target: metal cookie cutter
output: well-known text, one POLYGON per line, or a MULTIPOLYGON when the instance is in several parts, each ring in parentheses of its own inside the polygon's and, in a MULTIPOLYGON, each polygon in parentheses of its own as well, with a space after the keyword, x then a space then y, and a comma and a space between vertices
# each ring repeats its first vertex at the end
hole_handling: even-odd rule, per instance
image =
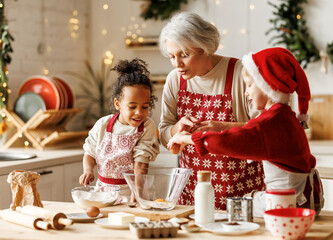
POLYGON ((251 197, 229 197, 231 198, 227 198, 227 207, 228 221, 238 221, 253 222, 253 198, 251 197))

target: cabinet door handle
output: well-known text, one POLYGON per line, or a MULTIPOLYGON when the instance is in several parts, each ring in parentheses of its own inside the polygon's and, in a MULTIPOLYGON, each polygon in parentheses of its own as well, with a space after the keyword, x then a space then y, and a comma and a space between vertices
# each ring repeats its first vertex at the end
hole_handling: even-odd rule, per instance
POLYGON ((44 175, 51 174, 54 172, 52 170, 48 171, 45 171, 45 170, 41 172, 38 172, 39 175, 44 175))

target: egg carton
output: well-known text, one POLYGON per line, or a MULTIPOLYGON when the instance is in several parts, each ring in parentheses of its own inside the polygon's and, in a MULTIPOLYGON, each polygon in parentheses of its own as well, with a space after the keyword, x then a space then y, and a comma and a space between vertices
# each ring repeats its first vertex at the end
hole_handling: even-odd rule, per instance
POLYGON ((159 238, 176 237, 178 231, 179 225, 171 222, 161 221, 148 221, 150 222, 146 222, 136 223, 134 222, 129 225, 131 232, 135 234, 138 238, 159 238))

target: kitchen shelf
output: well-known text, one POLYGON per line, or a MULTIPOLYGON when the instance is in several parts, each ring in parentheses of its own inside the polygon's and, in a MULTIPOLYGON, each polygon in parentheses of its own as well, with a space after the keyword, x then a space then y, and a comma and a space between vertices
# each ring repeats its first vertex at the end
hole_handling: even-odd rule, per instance
POLYGON ((167 76, 167 74, 152 74, 149 76, 151 81, 154 85, 162 85, 162 87, 165 83, 167 76))
POLYGON ((47 111, 40 110, 25 123, 22 120, 15 112, 6 110, 5 108, 1 109, 1 113, 6 115, 9 121, 13 123, 16 128, 16 133, 7 141, 3 147, 3 149, 9 148, 16 140, 24 135, 32 144, 35 148, 39 150, 44 150, 45 146, 54 145, 58 143, 64 143, 70 141, 80 140, 88 134, 88 130, 84 131, 72 132, 66 130, 65 127, 68 122, 78 113, 83 110, 80 108, 60 110, 45 110, 47 111))
POLYGON ((148 51, 155 50, 159 50, 158 42, 159 40, 157 36, 143 36, 135 39, 130 38, 126 38, 125 41, 126 48, 134 50, 139 50, 148 51))

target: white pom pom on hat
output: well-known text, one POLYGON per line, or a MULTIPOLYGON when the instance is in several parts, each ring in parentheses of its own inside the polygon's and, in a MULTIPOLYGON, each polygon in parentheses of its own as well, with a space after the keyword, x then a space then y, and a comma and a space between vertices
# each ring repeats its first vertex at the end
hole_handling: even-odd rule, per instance
POLYGON ((298 102, 299 114, 298 119, 301 121, 308 121, 309 117, 307 113, 308 109, 308 104, 311 98, 310 90, 307 78, 303 70, 291 52, 284 48, 276 47, 262 50, 257 53, 249 53, 242 58, 243 65, 254 80, 257 86, 269 97, 274 101, 286 104, 289 102, 291 93, 296 92, 298 96, 298 102))

